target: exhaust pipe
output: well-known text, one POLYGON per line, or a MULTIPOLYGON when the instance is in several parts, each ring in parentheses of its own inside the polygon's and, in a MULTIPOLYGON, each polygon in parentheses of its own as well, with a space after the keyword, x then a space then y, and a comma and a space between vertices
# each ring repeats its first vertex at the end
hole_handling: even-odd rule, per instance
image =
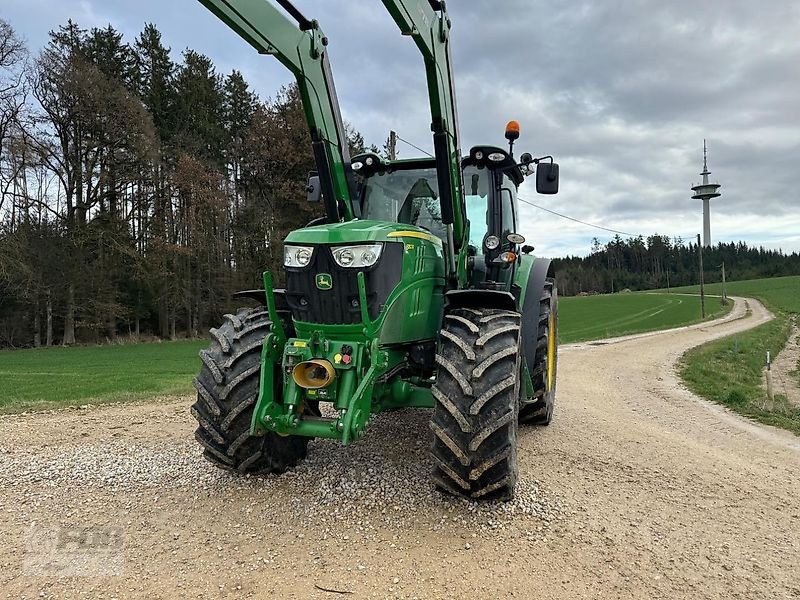
POLYGON ((336 375, 334 367, 329 361, 322 359, 314 359, 298 363, 292 370, 292 378, 299 387, 306 389, 318 389, 328 387, 334 380, 336 375))

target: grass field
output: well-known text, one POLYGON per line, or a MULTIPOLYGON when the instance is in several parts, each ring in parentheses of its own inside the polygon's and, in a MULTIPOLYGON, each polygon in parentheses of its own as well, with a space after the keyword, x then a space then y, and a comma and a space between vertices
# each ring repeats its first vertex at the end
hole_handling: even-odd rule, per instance
MULTIPOLYGON (((728 295, 754 297, 760 300, 773 311, 777 310, 789 313, 800 313, 800 276, 784 277, 728 282, 726 286, 728 295)), ((707 294, 721 294, 721 283, 715 283, 704 286, 707 294)), ((687 286, 689 287, 674 288, 672 292, 681 292, 699 294, 699 286, 687 286)))
MULTIPOLYGON (((673 294, 630 293, 579 297, 564 297, 559 299, 559 342, 566 343, 618 336, 681 326, 701 321, 701 312, 700 301, 698 297, 673 294)), ((707 318, 716 318, 730 310, 730 305, 723 308, 717 298, 708 298, 706 304, 707 318)))
MULTIPOLYGON (((800 434, 800 407, 790 405, 782 395, 776 394, 774 402, 770 403, 766 398, 766 391, 762 384, 762 374, 767 350, 774 356, 785 346, 790 331, 789 314, 800 314, 800 277, 783 277, 779 278, 733 282, 727 285, 728 294, 755 297, 762 301, 776 316, 775 320, 746 332, 703 345, 686 353, 681 361, 680 374, 690 389, 708 399, 724 405, 744 415, 767 424, 779 426, 800 434)), ((708 285, 709 293, 720 293, 720 284, 708 285)), ((696 288, 684 288, 685 291, 696 291, 696 288)))
POLYGON ((172 342, 121 345, 0 351, 0 412, 17 412, 33 408, 39 409, 83 404, 94 401, 116 401, 145 398, 161 395, 188 393, 192 391, 191 379, 199 368, 198 351, 208 343, 204 341, 178 341, 172 342))

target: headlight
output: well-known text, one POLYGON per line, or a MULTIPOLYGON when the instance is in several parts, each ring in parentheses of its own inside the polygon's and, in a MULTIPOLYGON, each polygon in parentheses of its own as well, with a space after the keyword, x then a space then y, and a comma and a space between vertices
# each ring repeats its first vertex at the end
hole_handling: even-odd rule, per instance
POLYGON ((355 259, 355 256, 352 250, 347 248, 334 253, 334 256, 338 256, 337 263, 341 266, 347 267, 352 265, 355 259))
POLYGON ((284 248, 284 266, 289 267, 304 267, 309 264, 313 255, 314 247, 304 246, 296 246, 286 245, 284 248))
POLYGON ((333 258, 339 267, 365 268, 373 266, 379 259, 382 251, 383 245, 379 243, 376 244, 343 246, 332 249, 333 258))

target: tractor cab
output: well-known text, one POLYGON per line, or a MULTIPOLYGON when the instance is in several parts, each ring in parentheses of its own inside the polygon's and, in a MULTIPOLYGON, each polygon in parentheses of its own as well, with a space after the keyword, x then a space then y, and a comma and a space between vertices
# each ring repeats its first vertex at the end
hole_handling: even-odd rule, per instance
MULTIPOLYGON (((469 286, 490 289, 507 289, 509 282, 513 280, 516 262, 525 239, 518 231, 519 227, 517 192, 525 177, 533 172, 530 166, 534 161, 529 153, 523 154, 523 161, 518 164, 509 152, 498 146, 474 146, 461 163, 464 186, 463 195, 469 231, 468 240, 468 258, 469 286)), ((420 158, 388 161, 373 153, 364 153, 353 158, 352 167, 356 175, 356 201, 362 220, 390 222, 415 226, 423 229, 447 243, 446 229, 443 223, 435 159, 420 158)))

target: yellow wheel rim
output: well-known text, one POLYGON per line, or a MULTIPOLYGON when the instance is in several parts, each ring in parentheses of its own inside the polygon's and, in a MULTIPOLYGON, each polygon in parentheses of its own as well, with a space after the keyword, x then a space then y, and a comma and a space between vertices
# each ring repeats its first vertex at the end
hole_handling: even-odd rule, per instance
POLYGON ((555 317, 552 311, 549 316, 548 329, 548 344, 547 367, 547 392, 551 391, 553 386, 554 367, 556 346, 555 317))

